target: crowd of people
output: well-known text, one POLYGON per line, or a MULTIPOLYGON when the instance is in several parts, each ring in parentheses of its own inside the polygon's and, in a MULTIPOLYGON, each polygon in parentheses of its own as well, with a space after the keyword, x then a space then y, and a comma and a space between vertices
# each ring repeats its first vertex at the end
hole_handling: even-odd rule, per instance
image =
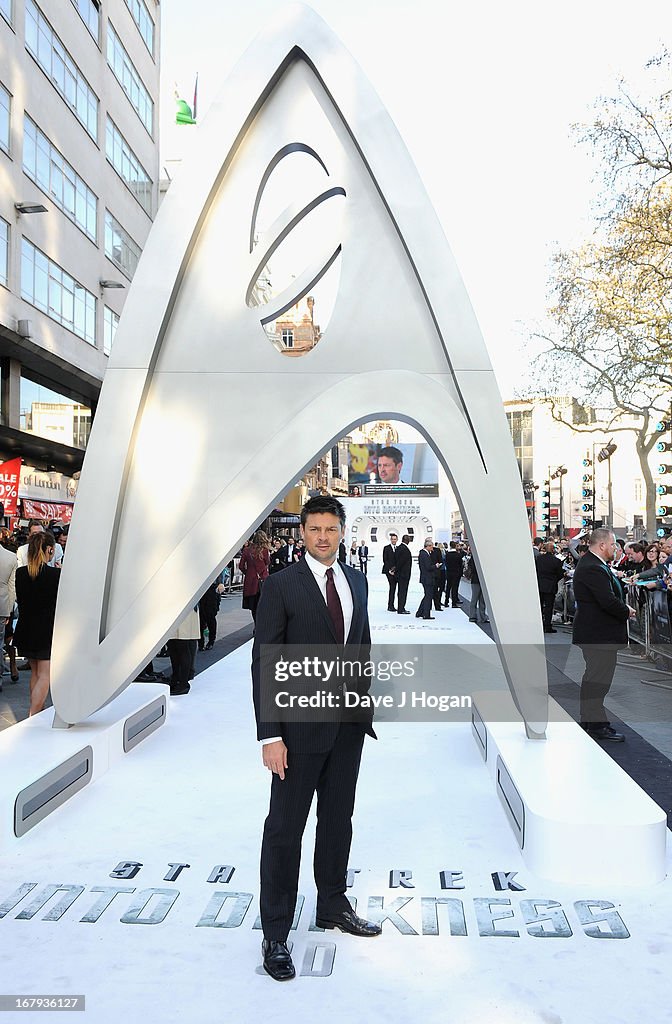
MULTIPOLYGON (((0 619, 4 628, 4 649, 8 656, 10 677, 13 683, 20 681, 16 659, 17 653, 25 659, 24 666, 30 669, 30 715, 38 714, 43 708, 49 691, 51 651, 57 595, 68 530, 60 523, 52 522, 48 525, 40 520, 30 520, 26 530, 0 530, 0 619)), ((8 672, 2 658, 2 675, 8 672)))

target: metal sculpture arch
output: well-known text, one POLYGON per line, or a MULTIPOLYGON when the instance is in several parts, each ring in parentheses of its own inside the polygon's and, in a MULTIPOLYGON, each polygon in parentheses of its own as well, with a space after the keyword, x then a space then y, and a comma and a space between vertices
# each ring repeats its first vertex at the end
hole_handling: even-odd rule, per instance
MULTIPOLYGON (((504 670, 530 737, 544 737, 547 711, 547 683, 536 582, 520 480, 502 404, 487 352, 457 267, 413 164, 392 122, 356 63, 314 11, 296 4, 258 38, 240 62, 198 134, 193 151, 164 199, 138 268, 117 333, 84 466, 58 603, 52 668, 52 690, 58 725, 82 721, 124 688, 157 649, 206 584, 317 455, 353 425, 374 418, 407 420, 428 436, 450 478, 473 541, 504 670), (265 177, 277 157, 296 145, 315 154, 335 185, 316 201, 344 202, 341 237, 318 239, 291 291, 301 296, 332 257, 341 253, 341 279, 327 337, 302 360, 287 359, 266 343, 259 326, 292 296, 275 296, 272 309, 248 306, 250 282, 261 261, 250 242, 265 177), (501 562, 501 537, 507 537, 507 563, 516 567, 515 587, 501 562), (487 506, 495 496, 497 505, 497 532, 487 506)), ((308 210, 290 209, 272 227, 267 245, 279 245, 308 210)))

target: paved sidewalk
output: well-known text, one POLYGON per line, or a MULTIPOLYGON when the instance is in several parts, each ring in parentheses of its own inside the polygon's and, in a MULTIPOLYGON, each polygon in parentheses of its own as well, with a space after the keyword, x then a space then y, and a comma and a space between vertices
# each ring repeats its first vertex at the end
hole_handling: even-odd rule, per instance
MULTIPOLYGON (((252 637, 252 619, 249 611, 242 609, 242 594, 236 593, 229 597, 223 597, 218 616, 217 638, 214 649, 197 653, 196 670, 197 674, 224 657, 237 647, 252 637)), ((29 709, 29 670, 19 671, 19 682, 15 684, 10 681, 9 673, 1 677, 2 689, 0 696, 0 731, 28 717, 29 709)), ((170 668, 169 659, 154 659, 154 671, 164 671, 170 668)), ((23 663, 23 659, 16 659, 19 665, 23 663)), ((45 706, 49 707, 51 703, 49 698, 45 706)))

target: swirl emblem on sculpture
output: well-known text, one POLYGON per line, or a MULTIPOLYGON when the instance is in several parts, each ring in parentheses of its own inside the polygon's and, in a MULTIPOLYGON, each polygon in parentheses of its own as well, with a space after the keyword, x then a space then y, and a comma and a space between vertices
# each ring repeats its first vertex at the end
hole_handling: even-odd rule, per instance
POLYGON ((281 253, 283 245, 295 231, 305 225, 313 212, 339 197, 345 198, 347 192, 341 185, 333 185, 321 191, 307 202, 295 202, 285 207, 268 229, 262 233, 258 232, 259 211, 272 175, 285 159, 295 154, 303 154, 315 162, 329 179, 329 170, 320 155, 308 144, 293 141, 281 148, 273 157, 263 173, 256 196, 250 224, 249 249, 250 255, 258 248, 259 255, 248 283, 245 298, 246 305, 250 308, 260 306, 264 309, 259 321, 273 339, 275 322, 311 292, 320 283, 339 257, 342 248, 339 235, 341 227, 340 218, 332 218, 327 232, 312 236, 310 257, 304 260, 299 272, 278 294, 268 295, 269 267, 275 255, 281 253))

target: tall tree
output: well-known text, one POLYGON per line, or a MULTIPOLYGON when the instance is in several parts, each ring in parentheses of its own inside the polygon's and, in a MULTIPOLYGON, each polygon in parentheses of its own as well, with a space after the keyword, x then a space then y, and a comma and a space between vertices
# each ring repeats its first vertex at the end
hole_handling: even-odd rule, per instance
MULTIPOLYGON (((651 537, 655 533, 656 489, 648 458, 661 435, 656 422, 670 417, 670 388, 659 379, 672 371, 672 90, 659 91, 648 103, 636 100, 622 81, 617 96, 600 102, 594 123, 581 131, 583 139, 593 144, 605 184, 593 238, 575 251, 557 253, 552 263, 551 286, 555 301, 549 310, 550 328, 534 335, 549 345, 536 361, 537 373, 556 419, 577 432, 594 432, 595 426, 570 424, 552 396, 567 392, 568 375, 574 386, 572 394, 601 412, 609 433, 626 430, 633 433, 647 495, 646 529, 651 537)), ((672 60, 666 52, 648 64, 652 77, 665 74, 669 84, 672 60)))

